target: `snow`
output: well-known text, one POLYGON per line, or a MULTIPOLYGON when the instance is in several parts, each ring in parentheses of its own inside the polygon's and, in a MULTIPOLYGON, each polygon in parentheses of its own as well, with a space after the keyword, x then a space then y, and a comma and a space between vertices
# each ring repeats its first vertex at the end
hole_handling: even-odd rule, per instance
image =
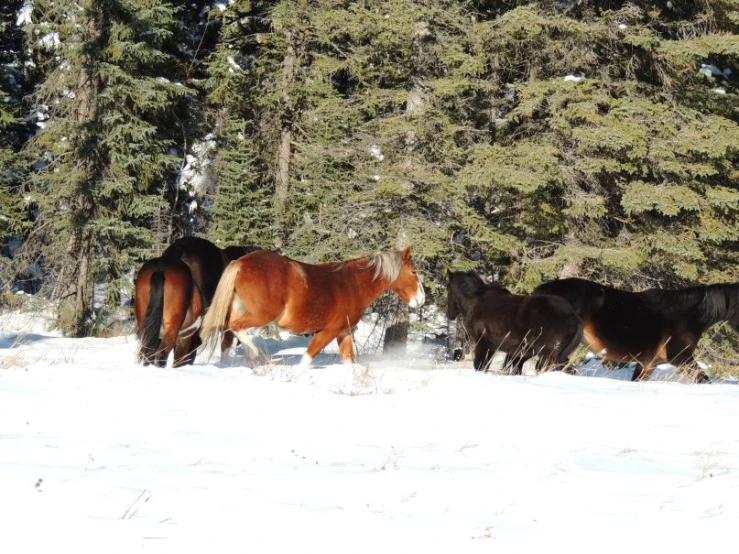
POLYGON ((552 372, 529 378, 476 373, 465 363, 442 362, 433 346, 416 343, 390 357, 371 355, 377 323, 370 318, 357 331, 361 366, 335 365, 335 344, 308 370, 292 365, 304 350, 307 338, 260 339, 273 355, 273 364, 252 370, 242 367, 239 357, 177 369, 145 368, 134 363, 135 337, 67 339, 47 330, 49 315, 0 314, 0 507, 0 552, 43 552, 73 544, 76 552, 199 552, 376 551, 541 552, 566 543, 568 552, 733 552, 739 505, 739 387, 730 384, 686 385, 673 382, 630 383, 614 378, 574 376, 552 372))
POLYGON ((236 70, 241 71, 241 67, 237 64, 233 56, 227 56, 227 61, 229 65, 232 68, 236 70))
POLYGON ((191 153, 186 155, 185 160, 185 165, 182 170, 180 177, 179 188, 183 190, 187 190, 190 194, 201 196, 205 194, 212 181, 212 176, 210 168, 212 161, 212 157, 216 144, 212 134, 207 134, 202 141, 195 141, 192 146, 191 153))
POLYGON ((716 66, 712 64, 701 64, 701 68, 699 72, 709 77, 714 76, 723 76, 723 72, 716 66))
POLYGON ((370 155, 379 161, 383 161, 385 157, 384 154, 381 149, 377 144, 373 144, 370 148, 369 151, 370 155))
POLYGON ((618 26, 619 29, 625 29, 629 26, 627 24, 621 23, 618 26))
POLYGON ((215 7, 220 11, 224 11, 230 6, 234 4, 235 0, 229 0, 225 1, 219 1, 214 3, 214 7, 215 7))
POLYGON ((564 77, 564 81, 567 82, 571 81, 574 82, 578 82, 580 81, 585 77, 572 75, 571 74, 564 77))
POLYGON ((52 49, 60 44, 60 36, 58 32, 51 32, 53 33, 48 33, 42 36, 39 40, 41 46, 47 49, 52 49))
POLYGON ((18 13, 16 21, 16 25, 20 27, 21 26, 32 23, 33 4, 33 0, 25 0, 21 8, 18 13))

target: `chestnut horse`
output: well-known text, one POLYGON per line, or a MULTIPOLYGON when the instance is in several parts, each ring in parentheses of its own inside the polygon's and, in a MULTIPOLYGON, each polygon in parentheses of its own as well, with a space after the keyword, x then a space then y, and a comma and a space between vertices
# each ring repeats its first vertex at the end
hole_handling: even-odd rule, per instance
POLYGON ((162 256, 146 262, 139 271, 135 285, 135 310, 139 339, 139 355, 146 364, 152 363, 163 368, 170 351, 174 350, 174 367, 194 363, 196 351, 201 342, 198 330, 203 317, 212 299, 220 277, 229 261, 255 249, 251 247, 232 247, 222 250, 209 241, 195 237, 185 237, 176 241, 166 249, 162 256))
POLYGON ((411 257, 410 247, 401 252, 395 249, 370 256, 347 261, 313 265, 297 261, 269 251, 259 251, 248 254, 229 264, 220 281, 210 309, 204 318, 201 333, 205 342, 212 342, 224 330, 236 332, 273 323, 296 334, 315 334, 301 361, 301 366, 308 366, 320 351, 333 339, 337 340, 342 361, 349 364, 355 360, 351 332, 368 306, 383 292, 391 289, 413 308, 424 304, 425 294, 411 257))
POLYGON ((541 370, 550 364, 557 368, 564 366, 582 338, 582 324, 569 303, 556 296, 531 296, 515 295, 503 288, 486 282, 474 272, 449 272, 447 316, 451 321, 461 315, 465 327, 475 347, 474 367, 477 371, 487 369, 496 350, 507 352, 506 363, 512 367, 514 373, 521 374, 524 361, 538 355, 537 369, 541 370))
POLYGON ((735 330, 739 331, 739 284, 696 286, 677 290, 651 289, 640 292, 628 292, 579 278, 568 278, 542 284, 534 290, 534 294, 556 295, 568 300, 583 321, 585 340, 592 351, 603 358, 616 361, 638 362, 631 380, 647 379, 659 363, 668 363, 696 371, 696 381, 706 382, 710 379, 701 371, 697 371, 693 355, 700 338, 705 331, 719 321, 728 321, 735 330))
POLYGON ((205 312, 205 300, 200 289, 194 281, 190 268, 182 260, 169 256, 163 256, 146 262, 139 271, 136 280, 135 304, 134 309, 138 328, 139 344, 139 355, 146 366, 150 363, 164 368, 170 351, 174 350, 174 367, 194 362, 196 350, 200 343, 197 332, 205 312))

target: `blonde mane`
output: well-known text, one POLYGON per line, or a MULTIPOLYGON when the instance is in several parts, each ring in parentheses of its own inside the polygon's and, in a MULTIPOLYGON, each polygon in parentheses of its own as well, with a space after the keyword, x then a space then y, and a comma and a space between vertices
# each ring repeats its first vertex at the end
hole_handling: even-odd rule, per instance
POLYGON ((403 265, 402 255, 400 251, 396 250, 379 252, 370 257, 365 267, 374 271, 373 276, 373 281, 381 278, 391 283, 397 279, 399 275, 403 265))

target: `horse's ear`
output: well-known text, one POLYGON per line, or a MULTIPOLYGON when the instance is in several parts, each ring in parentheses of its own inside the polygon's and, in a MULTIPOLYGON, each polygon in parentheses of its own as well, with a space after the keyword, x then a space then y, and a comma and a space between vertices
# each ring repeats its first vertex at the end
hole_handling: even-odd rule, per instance
POLYGON ((402 254, 402 258, 404 262, 408 262, 411 258, 411 247, 409 246, 403 250, 402 254))

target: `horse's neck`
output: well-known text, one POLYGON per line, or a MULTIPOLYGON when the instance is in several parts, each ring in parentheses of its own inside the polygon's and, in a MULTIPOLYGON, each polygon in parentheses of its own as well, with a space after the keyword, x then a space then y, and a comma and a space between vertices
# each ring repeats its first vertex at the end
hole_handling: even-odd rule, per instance
POLYGON ((732 318, 739 306, 739 285, 712 285, 714 286, 696 287, 662 292, 658 298, 661 305, 670 311, 675 311, 692 313, 698 323, 706 329, 721 321, 725 321, 732 318))
POLYGON ((390 282, 380 275, 375 278, 375 269, 367 267, 368 258, 360 258, 360 259, 348 261, 340 271, 346 272, 363 291, 366 291, 367 295, 366 304, 363 309, 366 309, 378 297, 383 293, 390 289, 390 282))
POLYGON ((478 296, 472 297, 468 297, 458 293, 455 300, 461 316, 465 322, 467 322, 478 298, 478 296))
POLYGON ((707 322, 709 326, 720 321, 727 321, 735 319, 739 309, 739 284, 722 284, 707 287, 706 294, 703 304, 705 309, 708 313, 706 318, 712 320, 707 322))

